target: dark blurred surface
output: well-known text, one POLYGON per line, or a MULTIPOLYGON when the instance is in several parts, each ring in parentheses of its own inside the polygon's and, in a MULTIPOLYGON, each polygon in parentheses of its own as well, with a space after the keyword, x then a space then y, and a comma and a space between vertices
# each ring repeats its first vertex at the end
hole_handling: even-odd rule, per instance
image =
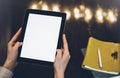
MULTIPOLYGON (((83 63, 83 58, 84 56, 82 55, 81 48, 86 48, 88 39, 91 36, 106 41, 119 42, 120 44, 120 24, 119 20, 120 18, 118 18, 118 22, 112 27, 111 28, 107 27, 109 25, 105 23, 100 25, 95 22, 93 22, 89 25, 83 21, 77 21, 74 19, 72 19, 66 22, 65 32, 66 34, 69 46, 70 54, 71 54, 71 58, 66 71, 65 73, 65 77, 68 78, 93 78, 93 76, 91 72, 83 69, 81 67, 82 61, 83 63), (89 33, 92 33, 92 35, 89 35, 89 33), (87 30, 90 29, 90 31, 87 30)), ((2 65, 3 64, 6 57, 6 50, 7 44, 11 37, 12 37, 22 24, 23 19, 25 10, 26 10, 33 1, 40 1, 38 0, 1 0, 0 3, 0 65, 2 65)), ((14 76, 13 78, 53 78, 54 73, 53 68, 48 68, 40 66, 31 65, 22 63, 19 63, 14 72, 14 76)), ((45 0, 46 2, 50 4, 54 3, 58 3, 62 5, 64 7, 65 6, 69 7, 70 6, 76 6, 84 2, 87 5, 94 9, 97 5, 99 2, 104 8, 111 7, 116 7, 119 9, 120 5, 120 1, 118 0, 96 0, 45 0)))

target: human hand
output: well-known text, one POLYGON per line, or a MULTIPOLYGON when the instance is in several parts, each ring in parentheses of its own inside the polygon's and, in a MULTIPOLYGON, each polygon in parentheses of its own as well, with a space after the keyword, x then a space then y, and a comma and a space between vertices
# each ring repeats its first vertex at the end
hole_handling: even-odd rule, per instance
POLYGON ((70 58, 70 56, 67 42, 65 34, 63 36, 63 49, 57 49, 57 53, 54 64, 55 78, 64 78, 64 73, 70 58))
POLYGON ((9 42, 8 45, 8 47, 6 48, 8 48, 6 61, 5 62, 3 66, 4 67, 12 71, 13 71, 13 70, 17 64, 18 48, 21 46, 22 46, 22 42, 20 42, 16 41, 20 34, 22 30, 22 28, 20 28, 17 32, 12 38, 9 42))

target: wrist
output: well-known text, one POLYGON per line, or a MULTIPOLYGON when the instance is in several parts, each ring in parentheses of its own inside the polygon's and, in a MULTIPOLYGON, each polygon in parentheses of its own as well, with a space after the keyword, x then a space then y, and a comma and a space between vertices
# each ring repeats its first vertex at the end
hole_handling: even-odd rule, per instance
POLYGON ((6 60, 3 66, 4 67, 11 71, 13 71, 15 67, 15 63, 14 63, 10 61, 8 61, 6 60))
POLYGON ((55 78, 64 78, 64 72, 62 71, 55 71, 55 78))

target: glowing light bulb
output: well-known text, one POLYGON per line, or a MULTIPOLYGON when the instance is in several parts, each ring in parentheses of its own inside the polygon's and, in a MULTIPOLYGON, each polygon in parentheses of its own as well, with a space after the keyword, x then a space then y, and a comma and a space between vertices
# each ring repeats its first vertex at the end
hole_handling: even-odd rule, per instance
POLYGON ((111 23, 115 23, 117 21, 117 17, 115 16, 113 11, 111 10, 108 11, 107 20, 111 23))
POLYGON ((92 19, 93 16, 92 11, 88 8, 86 8, 85 11, 85 15, 84 19, 87 23, 88 22, 92 19))
POLYGON ((43 2, 44 1, 39 1, 38 5, 39 4, 40 6, 43 2))
POLYGON ((98 8, 96 11, 96 15, 95 16, 98 23, 103 23, 104 21, 103 12, 102 8, 98 8))
POLYGON ((74 14, 75 19, 78 19, 82 16, 78 13, 74 14))
POLYGON ((67 19, 68 21, 71 17, 71 12, 70 11, 66 9, 64 12, 67 14, 67 19))
POLYGON ((55 11, 56 11, 60 12, 59 5, 53 5, 53 6, 52 10, 55 11))
POLYGON ((74 13, 79 13, 80 12, 78 8, 74 8, 74 13))
POLYGON ((81 17, 80 10, 78 8, 74 8, 74 15, 75 19, 79 19, 81 17))
POLYGON ((48 7, 46 3, 45 2, 42 6, 42 10, 48 10, 48 7))
POLYGON ((82 11, 85 10, 85 6, 84 5, 80 5, 80 8, 82 11))
POLYGON ((38 8, 37 4, 33 4, 31 7, 31 9, 38 9, 38 8))

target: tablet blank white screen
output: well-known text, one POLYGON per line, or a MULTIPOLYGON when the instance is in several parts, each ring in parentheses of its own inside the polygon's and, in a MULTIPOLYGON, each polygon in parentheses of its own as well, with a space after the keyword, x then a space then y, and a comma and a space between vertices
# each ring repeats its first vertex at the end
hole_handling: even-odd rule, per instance
POLYGON ((53 62, 54 62, 57 46, 59 34, 62 18, 63 17, 59 17, 53 16, 44 15, 32 14, 33 13, 29 14, 27 25, 24 38, 23 43, 23 44, 20 57, 33 59, 38 60, 53 62))

